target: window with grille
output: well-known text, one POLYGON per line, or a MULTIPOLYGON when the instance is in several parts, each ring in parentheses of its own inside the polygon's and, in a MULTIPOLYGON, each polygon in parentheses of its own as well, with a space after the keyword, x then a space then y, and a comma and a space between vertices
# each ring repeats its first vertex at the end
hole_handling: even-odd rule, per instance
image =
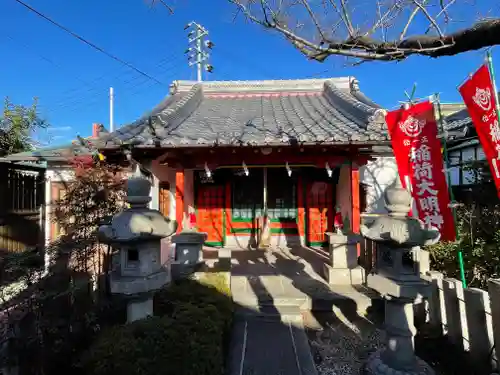
POLYGON ((282 221, 293 221, 297 219, 297 173, 293 173, 289 177, 285 168, 269 168, 267 175, 267 189, 268 215, 270 219, 282 221))
POLYGON ((236 220, 251 220, 263 214, 263 169, 250 169, 248 177, 241 173, 236 173, 232 178, 232 218, 236 220))

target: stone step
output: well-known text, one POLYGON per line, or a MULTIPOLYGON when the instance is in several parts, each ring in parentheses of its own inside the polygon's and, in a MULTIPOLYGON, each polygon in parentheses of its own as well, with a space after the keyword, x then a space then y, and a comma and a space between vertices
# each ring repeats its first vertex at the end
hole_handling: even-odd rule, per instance
POLYGON ((284 306, 262 305, 251 308, 239 306, 235 311, 236 318, 270 321, 278 321, 286 323, 298 323, 302 324, 302 316, 301 311, 298 307, 292 306, 284 306))
POLYGON ((372 307, 372 298, 359 292, 346 295, 313 296, 311 297, 305 295, 292 297, 284 295, 271 296, 264 298, 261 296, 256 296, 250 293, 233 295, 233 299, 236 304, 244 307, 251 308, 262 306, 276 306, 283 307, 287 306, 296 307, 303 311, 331 311, 335 308, 346 309, 358 312, 364 314, 372 307))

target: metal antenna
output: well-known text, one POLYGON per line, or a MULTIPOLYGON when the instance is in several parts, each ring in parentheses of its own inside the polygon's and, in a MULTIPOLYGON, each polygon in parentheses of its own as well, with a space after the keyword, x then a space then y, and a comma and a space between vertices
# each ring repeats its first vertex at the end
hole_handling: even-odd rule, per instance
POLYGON ((189 30, 188 37, 189 48, 185 52, 188 57, 189 66, 191 67, 196 65, 197 69, 197 81, 202 82, 202 74, 203 68, 210 73, 213 71, 213 66, 207 63, 210 56, 210 54, 204 50, 205 48, 210 50, 214 47, 214 43, 206 38, 209 33, 204 27, 193 21, 185 26, 184 30, 189 30))

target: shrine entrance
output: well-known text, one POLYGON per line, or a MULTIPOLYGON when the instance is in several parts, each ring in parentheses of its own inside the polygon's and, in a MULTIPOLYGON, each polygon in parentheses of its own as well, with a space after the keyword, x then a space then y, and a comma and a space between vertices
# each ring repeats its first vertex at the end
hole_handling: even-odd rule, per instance
POLYGON ((333 220, 335 213, 335 187, 338 181, 338 170, 333 171, 331 178, 326 174, 324 170, 314 169, 310 169, 304 178, 305 182, 305 206, 306 214, 305 221, 306 225, 305 241, 307 246, 325 246, 326 242, 325 233, 333 230, 333 220))
POLYGON ((209 246, 223 246, 225 242, 225 180, 220 176, 215 174, 211 176, 207 176, 202 172, 195 174, 195 187, 196 224, 199 231, 207 233, 207 239, 205 244, 209 246))
POLYGON ((195 171, 195 200, 198 230, 208 233, 207 245, 222 246, 226 244, 226 236, 255 237, 263 230, 261 217, 268 216, 268 229, 271 236, 283 235, 287 241, 292 240, 295 244, 301 237, 306 246, 323 246, 325 242, 325 233, 333 230, 333 220, 335 213, 335 187, 338 181, 338 169, 334 169, 330 175, 324 169, 311 167, 298 167, 287 170, 281 166, 253 167, 249 165, 247 169, 221 168, 211 172, 209 177, 204 170, 195 171))

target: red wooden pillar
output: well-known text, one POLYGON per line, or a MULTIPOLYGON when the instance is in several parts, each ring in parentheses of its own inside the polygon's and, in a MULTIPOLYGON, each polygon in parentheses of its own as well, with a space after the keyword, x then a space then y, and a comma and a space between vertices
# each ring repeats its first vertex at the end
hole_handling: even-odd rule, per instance
POLYGON ((360 233, 360 182, 358 165, 351 162, 350 174, 351 174, 350 178, 351 184, 351 201, 352 205, 351 226, 353 233, 360 233))
POLYGON ((185 186, 185 182, 184 169, 179 169, 181 170, 176 170, 175 181, 176 192, 175 196, 176 204, 176 220, 178 224, 178 228, 177 230, 178 234, 182 229, 182 227, 184 216, 184 203, 185 199, 184 194, 185 186))

